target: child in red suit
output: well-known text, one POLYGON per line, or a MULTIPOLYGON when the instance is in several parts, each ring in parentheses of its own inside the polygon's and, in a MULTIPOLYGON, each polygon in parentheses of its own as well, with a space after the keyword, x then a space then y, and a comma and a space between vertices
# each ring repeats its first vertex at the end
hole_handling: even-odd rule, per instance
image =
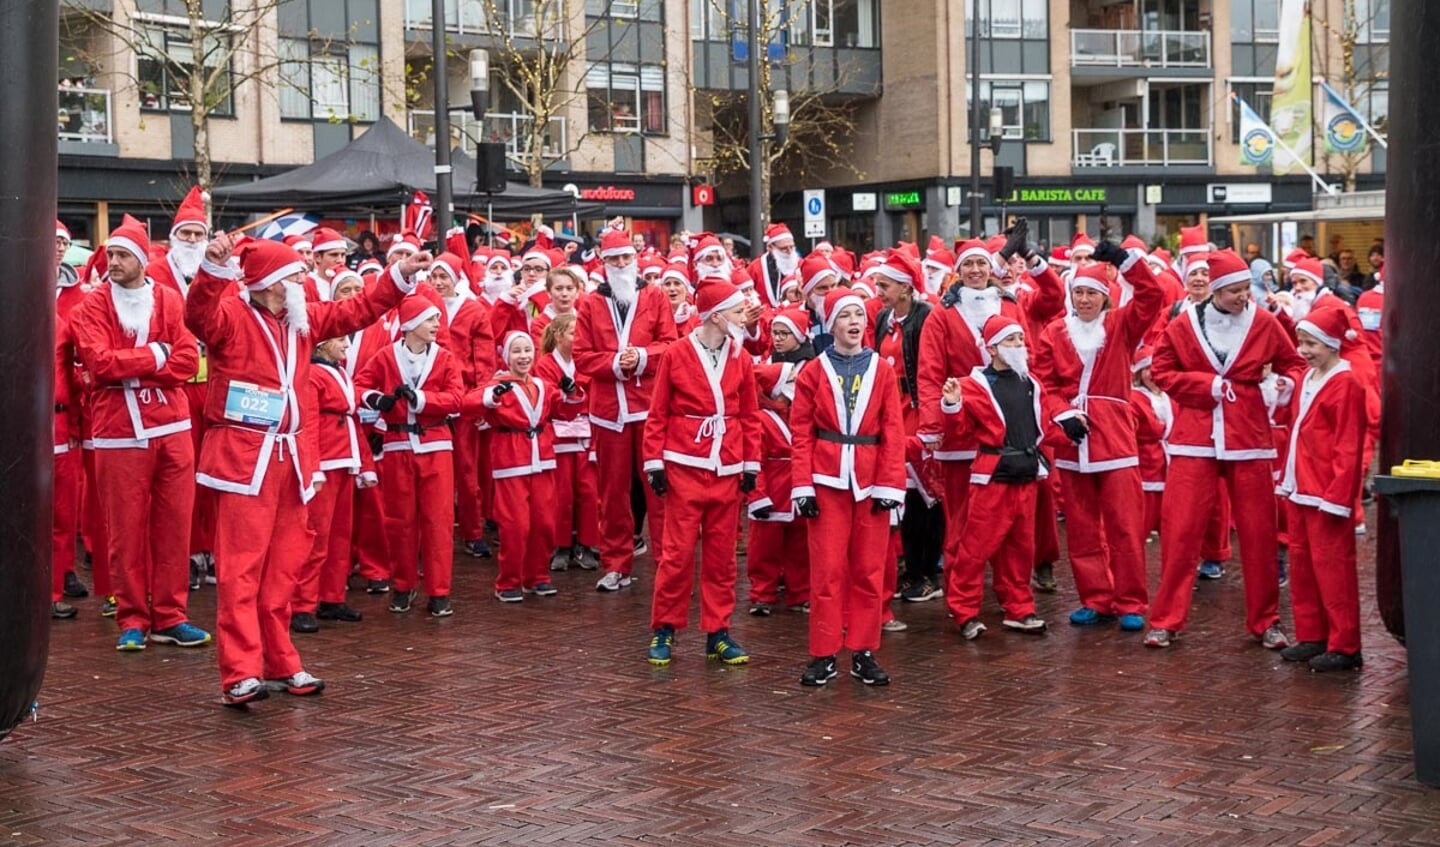
POLYGON ((1366 425, 1365 390, 1339 352, 1351 331, 1342 309, 1317 310, 1296 326, 1300 353, 1311 366, 1294 393, 1291 438, 1279 491, 1287 496, 1291 593, 1297 643, 1280 651, 1283 660, 1308 663, 1312 671, 1356 670, 1362 666, 1353 507, 1363 476, 1362 457, 1366 425))
MULTIPOLYGON (((590 447, 590 423, 588 417, 588 404, 583 398, 557 408, 554 423, 554 447, 556 456, 555 489, 557 493, 554 551, 550 561, 550 571, 565 571, 572 563, 586 570, 596 570, 599 565, 598 481, 590 447)), ((572 355, 575 319, 574 314, 559 314, 545 327, 542 343, 542 356, 534 367, 535 375, 551 385, 559 385, 566 377, 579 382, 572 355)))
POLYGON ((1173 421, 1174 413, 1169 397, 1154 384, 1149 370, 1154 348, 1143 345, 1135 354, 1133 366, 1133 385, 1130 401, 1135 420, 1142 489, 1144 493, 1145 509, 1144 531, 1147 536, 1159 530, 1168 459, 1166 455, 1164 442, 1173 421))
POLYGON ((786 604, 792 610, 805 610, 809 601, 809 560, 806 524, 796 520, 790 499, 792 484, 792 437, 789 423, 795 378, 801 363, 784 362, 756 366, 756 386, 761 417, 761 470, 757 487, 750 495, 748 505, 750 524, 747 552, 747 568, 750 584, 750 615, 768 617, 779 598, 779 588, 783 579, 786 604))

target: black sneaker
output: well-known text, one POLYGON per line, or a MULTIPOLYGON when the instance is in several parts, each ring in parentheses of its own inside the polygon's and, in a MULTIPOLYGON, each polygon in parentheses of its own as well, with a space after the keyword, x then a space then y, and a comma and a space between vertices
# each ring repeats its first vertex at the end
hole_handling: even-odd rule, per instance
POLYGON ((389 611, 395 613, 405 613, 410 611, 416 592, 414 589, 405 592, 397 591, 393 591, 389 605, 389 611))
POLYGON ((84 598, 89 596, 90 592, 78 578, 72 570, 65 574, 64 578, 63 593, 65 597, 74 598, 84 598))
POLYGON ((865 684, 883 686, 888 685, 890 681, 888 674, 878 665, 871 651, 865 650, 853 654, 851 675, 865 684))
POLYGON ((102 603, 100 609, 100 615, 103 617, 116 617, 118 606, 116 596, 110 594, 102 603))
POLYGON ((825 685, 829 681, 838 675, 835 656, 814 658, 803 673, 800 682, 803 686, 817 687, 825 685))
POLYGON ((427 606, 428 613, 432 617, 447 617, 453 615, 453 610, 449 596, 438 596, 429 598, 427 606))
POLYGON ((1309 642, 1299 642, 1281 650, 1280 655, 1283 660, 1291 662, 1306 662, 1326 652, 1326 643, 1321 641, 1313 641, 1309 642))
POLYGON ((901 593, 902 599, 908 602, 923 602, 942 597, 944 592, 934 581, 927 577, 915 582, 905 588, 901 593))
POLYGON ((190 591, 196 591, 200 589, 204 583, 205 577, 205 564, 202 556, 196 554, 189 557, 189 582, 188 587, 190 591))
POLYGON ((771 603, 757 602, 752 605, 749 609, 749 614, 753 616, 762 617, 767 617, 771 615, 773 608, 771 603))
POLYGON ((1326 672, 1358 670, 1363 666, 1363 657, 1358 651, 1353 654, 1347 654, 1336 652, 1325 652, 1309 660, 1308 665, 1312 672, 1326 672))
POLYGON ((360 622, 363 617, 362 613, 350 607, 344 603, 327 603, 321 602, 318 607, 316 614, 316 619, 328 621, 353 622, 360 622))
POLYGON ((300 612, 292 614, 290 625, 290 630, 295 633, 314 633, 319 632, 320 626, 315 615, 311 613, 300 612))
POLYGON ((77 614, 77 610, 74 606, 67 603, 57 601, 52 603, 52 618, 57 619, 71 619, 75 618, 77 614))
POLYGON ((1057 591, 1057 583, 1054 576, 1053 564, 1049 562, 1041 562, 1035 566, 1032 576, 1032 584, 1035 590, 1045 593, 1053 593, 1057 591))
POLYGON ((379 579, 368 579, 366 589, 367 594, 376 595, 381 595, 390 592, 390 586, 387 580, 379 579))

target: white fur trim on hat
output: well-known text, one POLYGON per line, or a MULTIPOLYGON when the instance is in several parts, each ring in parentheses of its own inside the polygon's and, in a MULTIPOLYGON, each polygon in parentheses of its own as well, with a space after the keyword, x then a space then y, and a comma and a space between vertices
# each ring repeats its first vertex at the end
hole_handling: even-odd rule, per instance
POLYGON ((1145 357, 1132 363, 1132 373, 1136 373, 1152 366, 1153 357, 1145 357))
POLYGON ((282 266, 256 282, 246 284, 246 288, 251 291, 262 291, 277 283, 282 282, 285 278, 298 273, 303 273, 307 272, 307 266, 302 262, 293 262, 282 266))
POLYGON ((784 324, 797 339, 803 340, 805 336, 789 315, 783 314, 779 314, 774 317, 772 321, 772 326, 777 323, 784 324))
POLYGON ((744 293, 737 289, 737 291, 713 306, 711 310, 698 312, 699 320, 703 322, 716 313, 732 308, 744 302, 744 293))
POLYGON ((431 317, 437 317, 441 314, 439 308, 431 304, 410 320, 405 322, 401 323, 400 328, 401 332, 408 332, 415 329, 431 317))
MULTIPOLYGON (((1307 319, 1299 322, 1296 326, 1296 331, 1310 335, 1328 347, 1334 350, 1341 350, 1342 340, 1330 335, 1322 330, 1318 326, 1307 319)), ((1347 331, 1348 336, 1354 331, 1347 331)))
POLYGON ((1322 277, 1318 277, 1313 273, 1298 267, 1290 268, 1290 273, 1292 277, 1303 277, 1312 281, 1321 286, 1325 286, 1325 282, 1322 277))
POLYGON ((347 245, 343 238, 313 244, 312 251, 322 253, 331 250, 344 250, 348 249, 347 245))
POLYGON ((505 337, 501 350, 502 360, 508 368, 510 364, 511 348, 514 342, 521 339, 530 341, 533 348, 533 339, 528 333, 517 330, 509 332, 505 337))
POLYGON ((1002 326, 996 333, 985 339, 986 346, 996 346, 1010 336, 1016 334, 1020 334, 1024 331, 1018 322, 1011 321, 1002 326))
MULTIPOLYGON (((914 287, 914 280, 909 274, 900 269, 890 265, 884 264, 877 264, 874 269, 875 274, 882 275, 896 282, 914 287)), ((944 267, 937 264, 936 267, 944 267)))
POLYGON ((600 250, 600 257, 603 259, 615 256, 628 255, 636 255, 637 252, 632 244, 628 242, 622 246, 617 246, 600 250))
POLYGON ((106 241, 105 249, 117 248, 130 252, 139 260, 142 268, 148 266, 148 256, 145 251, 140 248, 138 244, 129 238, 122 236, 112 236, 106 241))
POLYGON ((964 262, 966 258, 973 256, 979 256, 984 258, 993 265, 994 261, 988 249, 983 246, 975 246, 962 251, 956 258, 955 268, 958 269, 964 262))
POLYGON ((1068 280, 1068 287, 1072 291, 1078 288, 1085 288, 1096 291, 1107 296, 1110 296, 1110 290, 1102 281, 1080 274, 1075 274, 1068 280))
POLYGON ((827 275, 835 277, 838 285, 839 279, 839 272, 831 264, 826 267, 809 278, 802 281, 801 285, 802 293, 808 295, 819 282, 827 275))
POLYGON ((834 322, 839 313, 847 307, 852 305, 860 307, 863 313, 865 309, 864 300, 856 294, 846 294, 838 299, 831 310, 824 316, 824 329, 828 332, 832 332, 834 322))
POLYGON ((1254 281, 1248 269, 1242 269, 1228 274, 1212 277, 1209 282, 1209 288, 1212 293, 1216 292, 1222 288, 1243 282, 1250 283, 1254 281))

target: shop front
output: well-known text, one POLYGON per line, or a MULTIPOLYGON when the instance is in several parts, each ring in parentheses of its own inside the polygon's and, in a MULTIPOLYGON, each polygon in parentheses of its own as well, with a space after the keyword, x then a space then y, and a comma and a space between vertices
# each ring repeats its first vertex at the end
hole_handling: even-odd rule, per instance
POLYGON ((684 212, 684 195, 686 184, 683 177, 618 178, 609 174, 567 173, 546 176, 545 187, 563 189, 576 193, 581 201, 605 204, 604 218, 588 220, 567 220, 554 222, 558 231, 595 237, 605 221, 622 216, 631 232, 643 238, 646 246, 668 253, 670 238, 680 231, 680 222, 684 212))

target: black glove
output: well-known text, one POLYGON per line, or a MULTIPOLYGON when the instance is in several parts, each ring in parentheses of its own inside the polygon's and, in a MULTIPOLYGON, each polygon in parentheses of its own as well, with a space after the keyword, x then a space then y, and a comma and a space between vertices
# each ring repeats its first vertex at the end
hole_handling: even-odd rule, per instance
POLYGON ((757 474, 753 472, 743 472, 741 476, 740 485, 740 492, 745 493, 751 492, 756 488, 757 482, 757 474))
POLYGON ((647 472, 647 476, 650 487, 657 496, 663 496, 669 491, 668 480, 665 470, 661 469, 647 472))
POLYGON ((396 398, 405 400, 412 405, 417 402, 417 395, 414 389, 405 384, 401 384, 394 389, 393 393, 396 398))
POLYGON ((1092 255, 1095 260, 1109 263, 1118 268, 1129 259, 1129 253, 1118 245, 1111 242, 1102 240, 1097 245, 1092 255))
POLYGON ((396 402, 396 397, 389 395, 371 394, 366 397, 367 406, 382 413, 389 412, 394 406, 396 402))
POLYGON ((372 432, 367 435, 367 441, 372 455, 379 455, 383 450, 383 446, 384 438, 382 434, 378 432, 372 432))
POLYGON ((807 518, 813 518, 818 517, 819 511, 818 503, 814 497, 808 496, 803 496, 794 499, 794 506, 795 510, 799 516, 807 518))
POLYGON ((872 500, 872 513, 887 512, 893 510, 899 507, 900 503, 894 500, 882 498, 872 500))
POLYGON ((493 387, 492 391, 493 399, 497 402, 506 394, 514 389, 514 384, 509 381, 500 381, 493 387))
POLYGON ((751 518, 757 520, 767 520, 771 518, 773 514, 773 506, 765 506, 753 510, 750 515, 751 518))
POLYGON ((1059 424, 1071 441, 1078 444, 1088 435, 1088 428, 1084 422, 1078 417, 1071 417, 1060 421, 1059 424))
POLYGON ((1008 262, 1012 256, 1018 253, 1023 255, 1029 253, 1028 240, 1028 220, 1024 217, 1019 217, 1012 228, 1006 234, 1008 240, 998 253, 1004 261, 1008 262))
POLYGON ((562 376, 558 386, 564 395, 570 395, 576 392, 578 386, 574 379, 568 376, 562 376))

